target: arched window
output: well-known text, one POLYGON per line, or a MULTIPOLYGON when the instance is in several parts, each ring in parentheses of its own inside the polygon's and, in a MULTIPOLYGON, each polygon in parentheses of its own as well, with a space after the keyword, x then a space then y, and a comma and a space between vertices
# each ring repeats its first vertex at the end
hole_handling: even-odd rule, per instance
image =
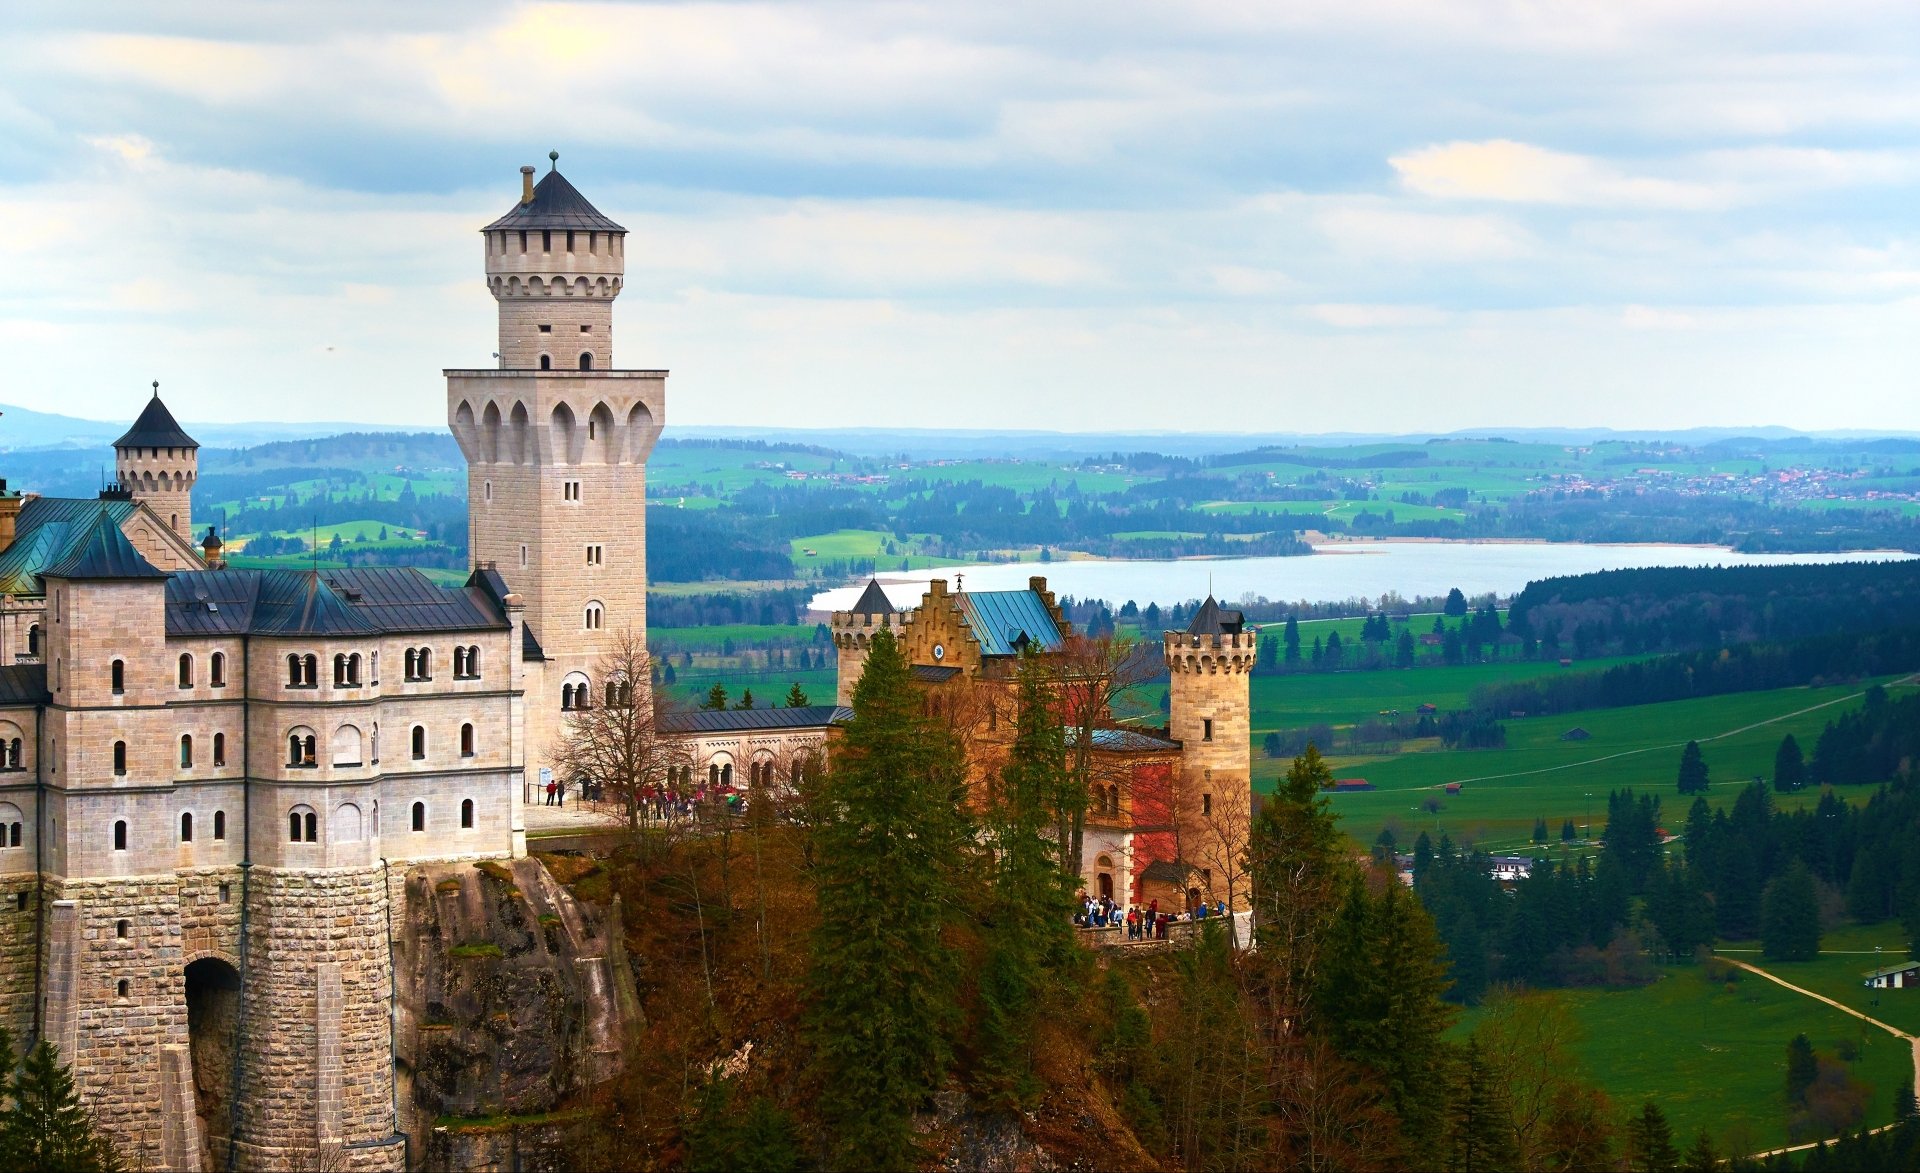
POLYGON ((314 843, 318 842, 317 825, 317 814, 313 809, 304 805, 297 805, 289 811, 289 836, 292 843, 314 843))
POLYGON ((213 737, 213 764, 217 768, 225 765, 226 738, 224 732, 216 732, 213 737))
POLYGON ((426 828, 426 810, 424 802, 414 802, 411 809, 411 829, 415 832, 423 832, 426 828))
POLYGON ((417 665, 418 671, 418 678, 424 680, 432 680, 432 653, 431 648, 421 648, 419 652, 417 665))
POLYGON ((570 684, 563 684, 562 693, 562 706, 563 710, 570 710, 574 708, 574 696, 575 692, 574 685, 570 684))
POLYGON ((125 666, 124 661, 116 659, 111 662, 110 670, 111 690, 114 695, 123 695, 125 690, 125 666))
POLYGON ((603 606, 598 602, 591 602, 585 607, 584 618, 584 627, 589 630, 597 630, 603 628, 604 616, 603 606))
POLYGON ((297 727, 289 732, 288 747, 289 751, 288 766, 300 768, 312 767, 317 764, 317 738, 311 730, 303 727, 297 727))
POLYGON ((708 786, 718 786, 720 779, 720 766, 716 763, 710 763, 708 774, 708 786))
POLYGON ((118 851, 127 851, 128 831, 128 826, 125 820, 116 820, 113 826, 113 850, 118 851))
POLYGON ((471 829, 474 825, 474 804, 472 799, 463 799, 461 804, 460 825, 462 829, 471 829))
POLYGON ((183 812, 180 821, 180 840, 184 843, 189 843, 193 841, 193 815, 189 812, 183 812))
POLYGON ((579 355, 578 364, 578 369, 583 370, 589 370, 593 369, 592 352, 583 352, 579 355))
POLYGON ((347 665, 347 657, 343 654, 337 652, 333 658, 333 682, 335 688, 344 687, 348 684, 347 665))
POLYGON ((317 667, 318 663, 317 656, 313 654, 307 654, 302 661, 304 677, 303 683, 309 687, 317 687, 317 667))
POLYGON ((24 768, 23 749, 23 739, 19 737, 0 740, 0 767, 9 770, 19 770, 24 768))
POLYGON ((189 654, 183 653, 178 658, 177 680, 179 689, 190 689, 194 687, 193 657, 189 654))
POLYGON ((453 674, 456 679, 464 678, 466 674, 466 654, 464 646, 456 645, 453 654, 453 674))
POLYGON ((113 766, 115 775, 124 776, 127 772, 127 744, 123 741, 115 741, 113 748, 113 766))
POLYGON ((226 836, 226 822, 224 810, 215 810, 213 818, 213 840, 222 841, 226 836))
POLYGON ((210 656, 209 673, 209 682, 211 687, 217 688, 224 687, 225 682, 224 678, 225 658, 224 653, 216 652, 210 656))
POLYGON ((539 369, 544 370, 548 370, 552 369, 552 363, 551 356, 547 354, 543 354, 539 356, 539 369))
POLYGON ((418 650, 413 648, 407 648, 404 654, 404 679, 413 680, 418 678, 418 650))
POLYGON ((377 685, 379 681, 379 654, 377 650, 369 653, 369 672, 372 685, 377 685))
POLYGON ((473 724, 468 723, 461 725, 460 736, 460 750, 462 758, 469 758, 475 756, 475 733, 473 724))
POLYGON ((620 692, 618 681, 608 681, 605 686, 605 702, 608 707, 615 707, 619 705, 620 692))
POLYGON ((302 680, 301 660, 297 654, 291 654, 287 657, 288 663, 288 687, 300 687, 302 680))
POLYGON ((411 755, 413 760, 424 760, 426 756, 427 740, 427 732, 424 726, 417 725, 412 728, 411 735, 411 755))
POLYGON ((27 655, 32 656, 40 656, 40 646, 41 626, 36 623, 29 626, 27 637, 27 655))
POLYGON ((476 645, 467 647, 467 673, 470 678, 477 678, 481 675, 480 660, 480 648, 476 645))
POLYGON ((733 781, 733 767, 731 763, 723 764, 721 772, 721 785, 726 786, 732 785, 733 781))
POLYGON ((191 735, 182 735, 179 742, 179 748, 180 768, 189 770, 193 765, 193 741, 191 735))

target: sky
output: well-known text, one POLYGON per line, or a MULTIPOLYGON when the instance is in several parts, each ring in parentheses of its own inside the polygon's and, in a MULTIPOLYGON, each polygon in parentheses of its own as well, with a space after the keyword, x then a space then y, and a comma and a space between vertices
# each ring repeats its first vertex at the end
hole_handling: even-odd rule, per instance
POLYGON ((175 4, 12 0, 0 12, 0 402, 103 419, 131 418, 154 379, 182 419, 445 423, 443 367, 493 366, 495 324, 477 229, 515 204, 521 165, 549 162, 628 232, 626 288, 615 307, 615 365, 670 369, 668 424, 1387 433, 1520 426, 1920 430, 1920 11, 1908 0, 1195 0, 1191 2, 679 4, 206 0, 175 4))

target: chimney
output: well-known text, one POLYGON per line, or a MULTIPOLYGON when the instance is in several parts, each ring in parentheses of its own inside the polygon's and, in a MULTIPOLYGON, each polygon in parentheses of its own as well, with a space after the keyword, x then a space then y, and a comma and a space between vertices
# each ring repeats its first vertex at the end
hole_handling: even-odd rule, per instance
POLYGON ((523 181, 523 186, 520 204, 530 204, 534 198, 534 178, 535 168, 529 165, 525 165, 520 168, 523 181))
POLYGON ((8 490, 4 479, 0 479, 0 551, 12 544, 16 537, 17 521, 23 505, 23 498, 19 492, 8 490))

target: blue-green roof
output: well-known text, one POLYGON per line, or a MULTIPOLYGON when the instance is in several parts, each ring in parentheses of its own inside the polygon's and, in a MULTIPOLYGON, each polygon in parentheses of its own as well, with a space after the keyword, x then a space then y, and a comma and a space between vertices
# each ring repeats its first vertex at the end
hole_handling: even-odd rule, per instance
POLYGON ((41 571, 41 576, 85 580, 165 579, 166 573, 153 565, 135 549, 109 511, 103 508, 61 558, 41 571))
POLYGON ((52 565, 65 560, 83 540, 103 512, 115 526, 122 526, 138 507, 129 499, 84 499, 33 497, 25 501, 16 524, 16 540, 0 553, 0 593, 18 596, 39 596, 45 593, 40 577, 52 565))
POLYGON ((964 619, 980 644, 983 655, 1018 655, 1023 636, 1039 652, 1056 651, 1064 644, 1063 634, 1039 594, 1030 590, 958 593, 954 596, 964 619))

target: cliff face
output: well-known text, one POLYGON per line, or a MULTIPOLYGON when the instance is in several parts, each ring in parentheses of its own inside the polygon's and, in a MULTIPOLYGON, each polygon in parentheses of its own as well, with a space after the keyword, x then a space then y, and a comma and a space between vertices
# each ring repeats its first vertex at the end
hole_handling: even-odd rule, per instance
POLYGON ((550 1168, 562 1149, 560 1138, 589 1089, 617 1074, 629 1033, 641 1020, 623 939, 618 900, 605 909, 576 901, 536 858, 515 861, 428 865, 409 870, 405 879, 406 926, 396 926, 397 1057, 414 1165, 431 1169, 550 1168))

